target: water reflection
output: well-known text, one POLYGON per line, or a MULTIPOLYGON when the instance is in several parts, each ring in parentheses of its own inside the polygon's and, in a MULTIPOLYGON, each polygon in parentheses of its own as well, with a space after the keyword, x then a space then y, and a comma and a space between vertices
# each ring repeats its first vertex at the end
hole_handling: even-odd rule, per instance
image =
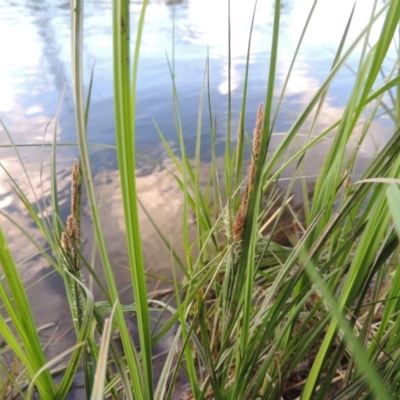
MULTIPOLYGON (((169 141, 176 139, 172 115, 172 82, 167 60, 172 58, 172 26, 175 30, 175 83, 178 91, 185 135, 190 138, 194 135, 207 55, 210 59, 210 97, 216 112, 218 134, 224 134, 227 121, 227 100, 229 73, 233 104, 233 115, 238 115, 241 102, 249 35, 254 3, 235 0, 231 2, 231 71, 228 70, 228 33, 227 2, 212 2, 208 0, 190 0, 181 2, 152 1, 148 7, 142 45, 138 87, 138 141, 152 143, 159 141, 151 119, 156 119, 169 141)), ((11 131, 18 128, 21 116, 34 124, 37 117, 43 129, 44 120, 49 120, 54 114, 63 89, 67 85, 63 101, 65 112, 63 123, 72 118, 71 74, 70 59, 69 7, 66 1, 44 2, 20 0, 4 8, 0 17, 0 35, 13 37, 13 41, 3 41, 3 61, 0 67, 0 84, 2 95, 0 102, 0 115, 11 131)), ((84 74, 88 83, 92 67, 96 63, 92 96, 92 113, 97 113, 96 107, 101 107, 101 118, 93 117, 91 131, 94 136, 107 125, 108 134, 101 137, 103 143, 113 144, 112 82, 111 1, 86 1, 85 9, 84 74)), ((303 70, 308 80, 297 80, 297 92, 308 92, 322 81, 328 72, 352 6, 344 0, 334 4, 326 0, 318 3, 293 74, 303 70), (314 79, 313 87, 305 86, 314 79)), ((264 100, 269 64, 269 50, 271 39, 274 1, 258 2, 251 44, 248 108, 255 111, 259 101, 264 100)), ((294 0, 283 3, 277 86, 284 81, 290 60, 313 2, 294 0)), ((355 9, 354 27, 349 34, 349 44, 365 23, 371 0, 365 0, 369 3, 355 9)), ((331 90, 335 95, 334 101, 344 105, 347 85, 342 84, 352 76, 350 72, 333 83, 331 90)), ((291 114, 299 112, 305 103, 300 103, 293 92, 287 92, 288 97, 293 97, 291 114)), ((141 3, 136 1, 132 6, 132 30, 135 30, 141 3)), ((75 130, 60 131, 60 141, 74 141, 75 130)), ((277 130, 284 130, 289 116, 283 111, 278 117, 277 130)), ((28 129, 17 135, 20 141, 33 141, 28 129)), ((247 131, 252 132, 252 116, 246 123, 247 131)), ((205 138, 211 128, 204 126, 205 138)))

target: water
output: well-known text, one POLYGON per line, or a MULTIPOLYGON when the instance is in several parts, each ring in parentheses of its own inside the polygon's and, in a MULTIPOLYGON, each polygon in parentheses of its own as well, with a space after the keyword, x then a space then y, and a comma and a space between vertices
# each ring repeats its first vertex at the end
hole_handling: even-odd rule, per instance
MULTIPOLYGON (((0 11, 0 117, 14 142, 18 145, 30 179, 30 185, 7 138, 5 129, 0 128, 0 161, 27 194, 29 201, 38 203, 45 213, 51 214, 49 181, 51 149, 42 144, 51 142, 54 134, 60 146, 58 150, 57 175, 61 212, 64 220, 69 212, 69 170, 77 154, 76 139, 71 81, 69 2, 64 0, 6 0, 0 11), (60 103, 61 110, 57 126, 54 118, 60 103)), ((172 84, 169 66, 174 55, 175 81, 178 94, 183 129, 189 152, 193 154, 199 109, 207 57, 209 57, 210 95, 217 126, 217 147, 223 150, 228 116, 228 74, 227 1, 197 0, 167 1, 153 0, 148 7, 142 45, 137 94, 137 147, 139 152, 162 163, 169 162, 158 137, 153 120, 157 123, 172 147, 178 149, 173 116, 172 84), (173 50, 173 25, 175 25, 175 45, 173 50)), ((85 8, 84 76, 87 90, 93 65, 94 77, 88 128, 88 141, 109 146, 92 148, 91 157, 96 189, 100 200, 102 220, 111 259, 115 268, 117 282, 121 288, 126 287, 127 264, 115 152, 112 76, 111 1, 87 0, 85 8)), ((352 6, 348 0, 321 0, 318 4, 313 22, 310 27, 287 87, 285 99, 276 124, 272 146, 275 146, 322 83, 328 72, 352 6)), ((64 333, 70 328, 70 316, 61 281, 44 259, 34 255, 37 251, 5 217, 1 221, 24 281, 31 286, 28 292, 32 302, 38 325, 55 324, 59 338, 53 354, 72 343, 70 335, 64 333), (47 279, 38 279, 49 272, 47 279)), ((160 227, 180 250, 181 204, 179 192, 170 174, 138 159, 138 189, 140 197, 160 227)), ((252 38, 246 124, 246 130, 251 134, 258 102, 264 101, 268 72, 274 1, 259 1, 252 38)), ((231 34, 232 50, 231 86, 232 100, 232 131, 235 136, 242 99, 249 31, 252 15, 252 2, 231 0, 231 34)), ((293 53, 313 0, 287 0, 282 2, 282 20, 277 77, 275 91, 278 96, 282 88, 293 53)), ((332 84, 316 130, 320 131, 336 121, 345 106, 354 75, 350 68, 344 70, 332 84)), ((169 255, 142 210, 140 216, 145 260, 150 272, 169 275, 169 255)), ((44 245, 43 237, 13 192, 6 174, 0 171, 0 207, 4 214, 26 228, 34 239, 44 245)), ((371 132, 362 152, 367 158, 389 136, 393 126, 387 116, 373 121, 371 132)), ((368 18, 372 0, 366 0, 356 10, 350 40, 358 34, 368 18)), ((82 234, 85 253, 90 256, 93 236, 87 204, 83 208, 82 234)), ((326 142, 310 155, 307 162, 308 175, 316 174, 330 143, 326 142)), ((204 159, 209 155, 209 117, 204 113, 202 130, 204 159)), ((132 28, 136 26, 141 2, 132 2, 132 28)), ((355 69, 359 48, 349 60, 349 67, 355 69)), ((51 338, 55 327, 43 331, 44 337, 51 338)), ((122 299, 128 302, 133 299, 128 289, 122 299)))

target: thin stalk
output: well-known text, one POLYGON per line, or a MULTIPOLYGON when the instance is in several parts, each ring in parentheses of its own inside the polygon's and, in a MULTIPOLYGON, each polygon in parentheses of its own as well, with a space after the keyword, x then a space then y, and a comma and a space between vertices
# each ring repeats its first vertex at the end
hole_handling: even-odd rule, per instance
MULTIPOLYGON (((136 88, 140 46, 146 8, 149 1, 143 1, 137 28, 135 49, 134 53, 132 75, 130 61, 130 23, 129 0, 120 1, 114 0, 113 4, 114 66, 114 89, 117 153, 121 184, 128 252, 130 264, 133 292, 137 308, 137 320, 141 352, 141 360, 143 367, 143 383, 138 385, 142 389, 135 395, 145 399, 153 399, 152 349, 145 269, 139 223, 135 171, 135 126, 136 88)), ((133 382, 133 389, 138 383, 139 377, 137 369, 138 365, 131 363, 131 373, 136 373, 133 382)), ((127 332, 124 338, 128 343, 129 339, 127 332)), ((118 318, 118 307, 116 315, 118 318)))
MULTIPOLYGON (((121 339, 132 384, 132 391, 138 398, 142 398, 142 386, 137 362, 134 357, 134 351, 128 330, 126 326, 123 313, 119 303, 119 296, 107 251, 100 219, 96 195, 94 189, 92 174, 90 164, 88 145, 86 139, 86 115, 83 91, 83 73, 82 69, 83 61, 83 1, 79 0, 72 0, 71 5, 72 59, 73 81, 76 120, 83 178, 86 186, 88 201, 94 227, 95 237, 98 247, 108 287, 111 304, 117 303, 115 318, 121 335, 121 339)), ((114 10, 118 8, 115 4, 114 10)))

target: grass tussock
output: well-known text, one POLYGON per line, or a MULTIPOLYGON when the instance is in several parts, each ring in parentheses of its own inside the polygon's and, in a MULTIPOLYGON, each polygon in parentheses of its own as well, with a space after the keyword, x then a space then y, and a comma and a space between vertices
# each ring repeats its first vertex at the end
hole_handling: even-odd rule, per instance
MULTIPOLYGON (((143 1, 132 55, 129 38, 129 1, 113 1, 114 75, 114 98, 117 151, 133 304, 122 304, 106 245, 90 165, 86 129, 91 95, 84 99, 82 70, 83 2, 75 0, 71 4, 71 23, 75 103, 80 159, 72 168, 71 213, 65 225, 60 217, 56 177, 56 151, 52 154, 51 215, 44 213, 39 203, 34 206, 9 173, 10 182, 42 235, 51 254, 36 242, 38 251, 64 280, 77 343, 58 357, 49 360, 39 336, 25 288, 0 225, 0 263, 3 269, 0 284, 2 351, 1 398, 32 398, 36 392, 41 399, 65 399, 78 375, 83 374, 84 387, 80 398, 163 399, 179 398, 196 399, 392 399, 398 397, 400 302, 399 236, 400 232, 400 153, 398 60, 388 55, 399 31, 400 3, 393 0, 372 8, 370 21, 352 42, 347 36, 354 14, 349 15, 348 23, 333 58, 329 73, 274 149, 271 144, 274 127, 297 56, 316 5, 311 8, 279 98, 275 94, 282 2, 275 1, 268 81, 264 102, 259 105, 252 141, 250 165, 246 173, 243 168, 246 143, 244 126, 249 68, 247 63, 237 143, 231 143, 232 113, 230 107, 223 169, 214 150, 216 134, 210 94, 201 94, 195 159, 188 158, 175 83, 174 63, 170 63, 174 102, 174 115, 180 152, 177 156, 156 126, 176 171, 171 174, 182 191, 182 238, 185 254, 181 258, 155 224, 155 228, 171 253, 171 271, 181 270, 183 279, 174 278, 168 297, 148 292, 139 221, 135 168, 135 91, 142 33, 147 3, 143 1), (361 48, 355 79, 342 114, 329 126, 318 128, 330 86, 357 48, 361 48), (373 120, 382 112, 393 119, 393 136, 372 156, 360 176, 356 174, 356 164, 373 120), (80 214, 82 182, 85 186, 104 281, 81 252, 80 214), (303 173, 309 151, 327 140, 331 143, 311 192, 303 173), (213 145, 208 179, 201 175, 202 130, 210 131, 213 145), (82 270, 99 286, 105 300, 94 300, 90 285, 82 277, 82 270), (301 208, 293 203, 293 188, 300 182, 303 192, 301 208), (126 315, 134 314, 138 333, 132 337, 126 315), (154 355, 154 349, 168 337, 169 343, 166 353, 154 355), (203 102, 207 102, 210 126, 202 127, 203 102), (194 215, 197 237, 193 244, 188 228, 194 215), (279 179, 289 167, 293 174, 283 187, 279 179), (371 42, 371 30, 381 29, 377 42, 371 42), (305 138, 300 148, 294 146, 299 135, 305 138)), ((203 85, 206 91, 209 77, 206 72, 203 85)), ((18 157, 19 149, 8 136, 18 157)))

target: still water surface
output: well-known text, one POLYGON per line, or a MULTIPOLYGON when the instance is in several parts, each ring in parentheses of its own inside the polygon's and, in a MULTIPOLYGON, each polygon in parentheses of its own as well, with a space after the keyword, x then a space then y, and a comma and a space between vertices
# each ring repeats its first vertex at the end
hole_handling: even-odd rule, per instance
MULTIPOLYGON (((38 201, 45 213, 51 214, 49 203, 50 148, 41 145, 50 142, 54 133, 59 144, 70 144, 76 142, 71 85, 70 26, 69 2, 64 0, 7 0, 0 8, 0 117, 4 125, 0 130, 1 163, 25 190, 31 202, 38 201), (33 146, 18 147, 30 178, 31 187, 12 149, 5 127, 16 144, 33 146), (57 127, 54 119, 59 103, 62 107, 57 127)), ((211 102, 217 128, 217 147, 223 149, 227 124, 229 87, 227 1, 216 0, 152 0, 148 7, 142 45, 137 95, 138 103, 136 123, 138 152, 167 165, 168 160, 156 132, 155 120, 173 148, 177 148, 172 106, 172 83, 168 64, 174 56, 175 77, 184 134, 190 153, 194 148, 199 106, 207 57, 209 61, 211 102)), ((112 1, 86 0, 85 8, 84 72, 87 86, 94 66, 94 80, 88 128, 88 141, 109 146, 92 148, 91 159, 108 248, 120 287, 125 287, 127 265, 114 145, 112 70, 112 1)), ((318 3, 314 16, 287 87, 284 103, 276 124, 272 146, 276 145, 321 84, 329 71, 352 5, 348 0, 323 0, 318 3)), ((54 273, 45 279, 37 280, 52 270, 15 227, 4 216, 1 220, 25 283, 34 284, 29 290, 38 324, 57 323, 60 335, 70 326, 70 318, 60 280, 54 273)), ((179 249, 181 203, 178 189, 166 171, 139 160, 137 170, 139 196, 161 228, 179 249)), ((255 20, 251 46, 246 129, 251 135, 257 104, 265 98, 274 1, 259 1, 255 20)), ((231 54, 232 132, 236 132, 242 98, 249 33, 254 1, 231 0, 231 54)), ((294 50, 313 2, 309 0, 283 0, 282 5, 282 18, 276 94, 280 94, 294 50)), ((345 105, 354 76, 357 56, 362 49, 357 49, 349 61, 349 68, 341 73, 332 85, 317 127, 320 131, 338 119, 345 105)), ((169 255, 145 215, 140 213, 146 263, 150 272, 169 274, 169 255)), ((44 245, 43 239, 10 187, 8 176, 0 171, 0 207, 4 214, 18 222, 40 243, 44 245)), ((58 148, 58 181, 61 210, 64 220, 69 213, 69 169, 78 152, 75 144, 58 148)), ((366 142, 362 153, 367 157, 391 134, 392 126, 388 118, 384 116, 374 122, 371 129, 373 134, 366 142)), ((350 40, 358 34, 368 19, 371 1, 363 0, 363 6, 356 9, 350 40)), ((92 233, 88 207, 84 205, 82 231, 85 253, 91 255, 92 233)), ((329 141, 313 152, 307 161, 308 175, 316 174, 329 141)), ((209 116, 203 116, 203 152, 206 160, 209 150, 209 116)), ((133 30, 136 25, 141 4, 135 0, 131 6, 133 30)), ((64 347, 69 344, 67 334, 59 346, 64 347)), ((131 292, 126 290, 125 301, 132 301, 131 292)))

